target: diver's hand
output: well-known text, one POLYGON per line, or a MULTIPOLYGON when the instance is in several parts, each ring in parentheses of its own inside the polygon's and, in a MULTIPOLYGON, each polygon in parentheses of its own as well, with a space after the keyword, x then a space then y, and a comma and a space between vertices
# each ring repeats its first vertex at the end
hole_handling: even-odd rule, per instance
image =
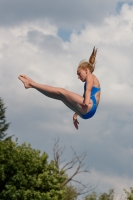
POLYGON ((79 104, 82 106, 82 110, 88 107, 88 103, 84 102, 86 101, 84 99, 82 104, 79 104))
POLYGON ((73 116, 73 123, 76 129, 78 130, 78 125, 79 123, 77 119, 77 115, 76 112, 73 116))

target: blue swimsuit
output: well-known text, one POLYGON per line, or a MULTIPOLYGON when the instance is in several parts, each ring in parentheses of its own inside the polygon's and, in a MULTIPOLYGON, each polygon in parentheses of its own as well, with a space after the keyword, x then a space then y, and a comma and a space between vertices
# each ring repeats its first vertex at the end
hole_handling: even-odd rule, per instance
MULTIPOLYGON (((95 113, 97 108, 97 104, 96 100, 95 95, 99 90, 100 92, 100 88, 94 87, 92 87, 90 98, 93 102, 93 105, 91 109, 88 113, 84 115, 82 113, 82 118, 85 119, 91 118, 95 113)), ((85 81, 84 88, 84 93, 86 90, 86 83, 85 81)))

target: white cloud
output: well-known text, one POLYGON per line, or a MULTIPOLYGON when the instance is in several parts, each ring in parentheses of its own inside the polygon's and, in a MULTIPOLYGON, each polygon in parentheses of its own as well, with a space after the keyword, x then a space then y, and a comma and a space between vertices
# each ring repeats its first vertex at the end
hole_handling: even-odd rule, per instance
POLYGON ((125 90, 128 94, 129 98, 126 98, 126 102, 131 105, 132 103, 133 93, 131 92, 133 84, 133 80, 131 75, 132 71, 132 65, 133 61, 132 56, 133 31, 133 7, 126 4, 124 4, 121 11, 119 15, 109 17, 105 19, 103 23, 98 26, 90 24, 86 25, 85 29, 82 30, 80 34, 74 32, 71 36, 71 44, 70 42, 71 47, 79 49, 78 56, 79 58, 80 51, 82 56, 88 54, 88 48, 90 51, 90 46, 96 46, 99 50, 97 58, 98 62, 96 68, 96 73, 101 81, 102 89, 103 93, 102 96, 104 97, 103 100, 105 99, 114 103, 124 103, 125 99, 125 90), (106 94, 106 96, 103 95, 106 94))
POLYGON ((114 182, 110 175, 111 173, 115 174, 115 187, 119 189, 123 186, 117 182, 121 181, 125 187, 131 182, 130 178, 132 170, 131 167, 133 163, 132 157, 132 131, 133 127, 132 122, 133 116, 132 101, 133 97, 132 86, 133 88, 132 69, 133 59, 132 55, 133 49, 132 45, 133 41, 133 7, 126 4, 124 4, 119 14, 104 19, 103 23, 96 25, 90 23, 86 23, 85 28, 81 30, 80 34, 75 31, 71 34, 70 42, 63 42, 58 36, 58 25, 52 25, 47 21, 38 20, 28 23, 24 23, 13 28, 6 27, 0 29, 0 70, 1 68, 0 78, 1 82, 0 87, 1 95, 8 107, 8 120, 12 122, 11 127, 9 132, 19 137, 21 141, 29 141, 37 148, 43 150, 45 145, 45 151, 49 150, 51 141, 58 136, 63 137, 64 143, 71 143, 76 147, 77 151, 81 151, 81 148, 86 148, 94 167, 97 172, 93 171, 94 176, 104 177, 103 188, 108 181, 110 187, 114 182), (102 87, 101 100, 96 115, 91 119, 87 121, 80 120, 79 131, 75 130, 72 123, 72 112, 61 103, 47 98, 32 89, 25 90, 22 84, 16 77, 21 73, 26 74, 36 81, 41 83, 60 87, 64 87, 69 90, 76 92, 82 95, 83 91, 83 85, 77 79, 76 71, 79 61, 85 58, 88 59, 94 45, 99 49, 97 57, 97 63, 95 73, 99 79, 102 87), (125 163, 130 163, 127 167, 127 171, 124 171, 125 167, 125 163), (110 162, 108 157, 110 154, 110 162), (126 149, 131 149, 127 152, 126 149))
MULTIPOLYGON (((132 186, 133 182, 132 179, 128 179, 130 178, 125 176, 123 177, 118 176, 110 175, 112 176, 105 175, 101 173, 97 172, 99 171, 92 170, 90 176, 89 176, 91 180, 92 183, 92 181, 96 183, 97 181, 98 185, 97 189, 100 194, 106 192, 108 192, 109 189, 114 189, 115 191, 115 199, 119 199, 123 196, 124 198, 125 194, 123 190, 124 189, 128 189, 132 186)), ((85 175, 84 177, 81 177, 86 179, 85 175)))

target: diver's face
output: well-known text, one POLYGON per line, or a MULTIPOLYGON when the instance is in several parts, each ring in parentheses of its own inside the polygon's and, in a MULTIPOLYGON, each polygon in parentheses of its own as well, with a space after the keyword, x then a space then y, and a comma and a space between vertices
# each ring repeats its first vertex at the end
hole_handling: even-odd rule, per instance
POLYGON ((77 71, 78 78, 83 82, 87 81, 86 80, 87 73, 86 69, 79 68, 77 71))

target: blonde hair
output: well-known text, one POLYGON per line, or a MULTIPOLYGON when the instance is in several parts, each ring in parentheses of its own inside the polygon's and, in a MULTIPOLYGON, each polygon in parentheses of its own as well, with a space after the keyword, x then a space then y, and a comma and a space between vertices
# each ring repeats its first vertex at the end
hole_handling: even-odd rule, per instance
POLYGON ((97 48, 96 50, 95 47, 94 47, 91 55, 88 62, 82 61, 79 63, 78 69, 81 68, 83 69, 88 68, 92 74, 93 70, 94 72, 95 66, 95 60, 97 52, 97 48))

